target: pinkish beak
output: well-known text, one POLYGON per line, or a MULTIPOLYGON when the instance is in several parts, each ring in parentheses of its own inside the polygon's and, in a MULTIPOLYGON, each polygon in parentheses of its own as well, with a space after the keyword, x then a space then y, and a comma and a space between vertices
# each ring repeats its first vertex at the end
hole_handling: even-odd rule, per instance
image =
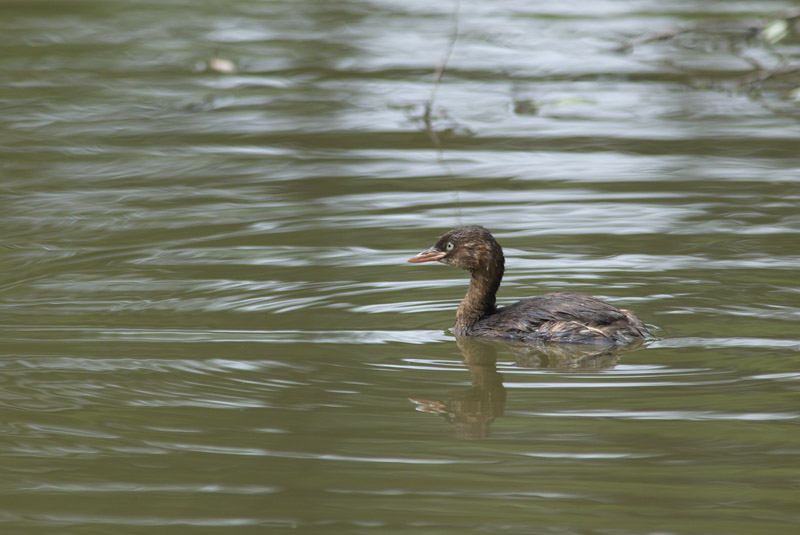
POLYGON ((407 260, 408 263, 422 263, 427 262, 438 261, 442 259, 447 253, 439 250, 434 247, 433 247, 421 252, 407 260))

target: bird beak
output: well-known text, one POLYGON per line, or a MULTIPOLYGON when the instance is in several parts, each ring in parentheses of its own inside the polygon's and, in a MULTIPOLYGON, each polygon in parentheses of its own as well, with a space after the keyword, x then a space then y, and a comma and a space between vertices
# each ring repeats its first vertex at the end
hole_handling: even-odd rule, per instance
POLYGON ((433 247, 421 252, 407 260, 408 263, 421 263, 428 262, 437 261, 441 260, 445 255, 446 257, 446 252, 438 250, 434 247, 433 247))

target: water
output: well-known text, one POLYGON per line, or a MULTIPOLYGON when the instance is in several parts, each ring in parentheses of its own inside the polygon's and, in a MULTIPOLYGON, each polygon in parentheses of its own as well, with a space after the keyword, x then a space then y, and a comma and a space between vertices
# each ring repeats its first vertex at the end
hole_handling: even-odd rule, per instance
POLYGON ((3 248, 0 257, 0 409, 0 529, 4 534, 357 533, 789 534, 800 524, 800 291, 800 198, 798 30, 769 21, 795 7, 793 1, 703 2, 460 2, 459 33, 430 116, 436 137, 425 132, 424 115, 434 69, 448 49, 454 3, 360 1, 86 2, 7 2, 0 26, 0 159, 3 248), (655 337, 638 349, 612 354, 536 354, 493 345, 458 344, 448 331, 466 285, 465 274, 439 265, 411 266, 404 261, 451 227, 468 223, 489 226, 509 255, 500 302, 554 290, 586 291, 633 310, 654 329, 655 337))

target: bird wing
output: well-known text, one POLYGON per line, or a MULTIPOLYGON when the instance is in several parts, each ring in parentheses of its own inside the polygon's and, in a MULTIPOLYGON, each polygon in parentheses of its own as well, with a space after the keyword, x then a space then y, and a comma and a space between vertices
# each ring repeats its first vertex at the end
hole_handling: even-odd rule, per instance
POLYGON ((629 316, 612 305, 591 296, 568 292, 558 292, 526 299, 500 309, 496 313, 481 320, 478 325, 485 335, 492 336, 492 333, 498 333, 498 337, 526 338, 558 342, 595 343, 604 341, 617 342, 620 334, 618 326, 629 323, 629 316))

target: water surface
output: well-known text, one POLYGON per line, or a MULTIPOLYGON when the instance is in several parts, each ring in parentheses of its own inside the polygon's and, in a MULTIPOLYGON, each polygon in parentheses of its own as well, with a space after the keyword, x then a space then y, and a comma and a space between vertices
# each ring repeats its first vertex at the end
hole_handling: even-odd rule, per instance
POLYGON ((800 523, 800 334, 800 210, 799 32, 792 1, 704 2, 460 2, 456 42, 426 124, 434 71, 446 52, 454 26, 454 3, 361 1, 86 2, 9 2, 0 25, 0 160, 3 248, 0 258, 0 407, 2 411, 0 531, 11 534, 382 533, 787 534, 800 523), (465 274, 442 266, 411 266, 404 260, 459 224, 481 224, 493 230, 509 257, 500 303, 556 289, 588 292, 635 311, 656 333, 643 347, 619 353, 546 355, 499 346, 457 344, 449 329, 466 284, 465 274))

